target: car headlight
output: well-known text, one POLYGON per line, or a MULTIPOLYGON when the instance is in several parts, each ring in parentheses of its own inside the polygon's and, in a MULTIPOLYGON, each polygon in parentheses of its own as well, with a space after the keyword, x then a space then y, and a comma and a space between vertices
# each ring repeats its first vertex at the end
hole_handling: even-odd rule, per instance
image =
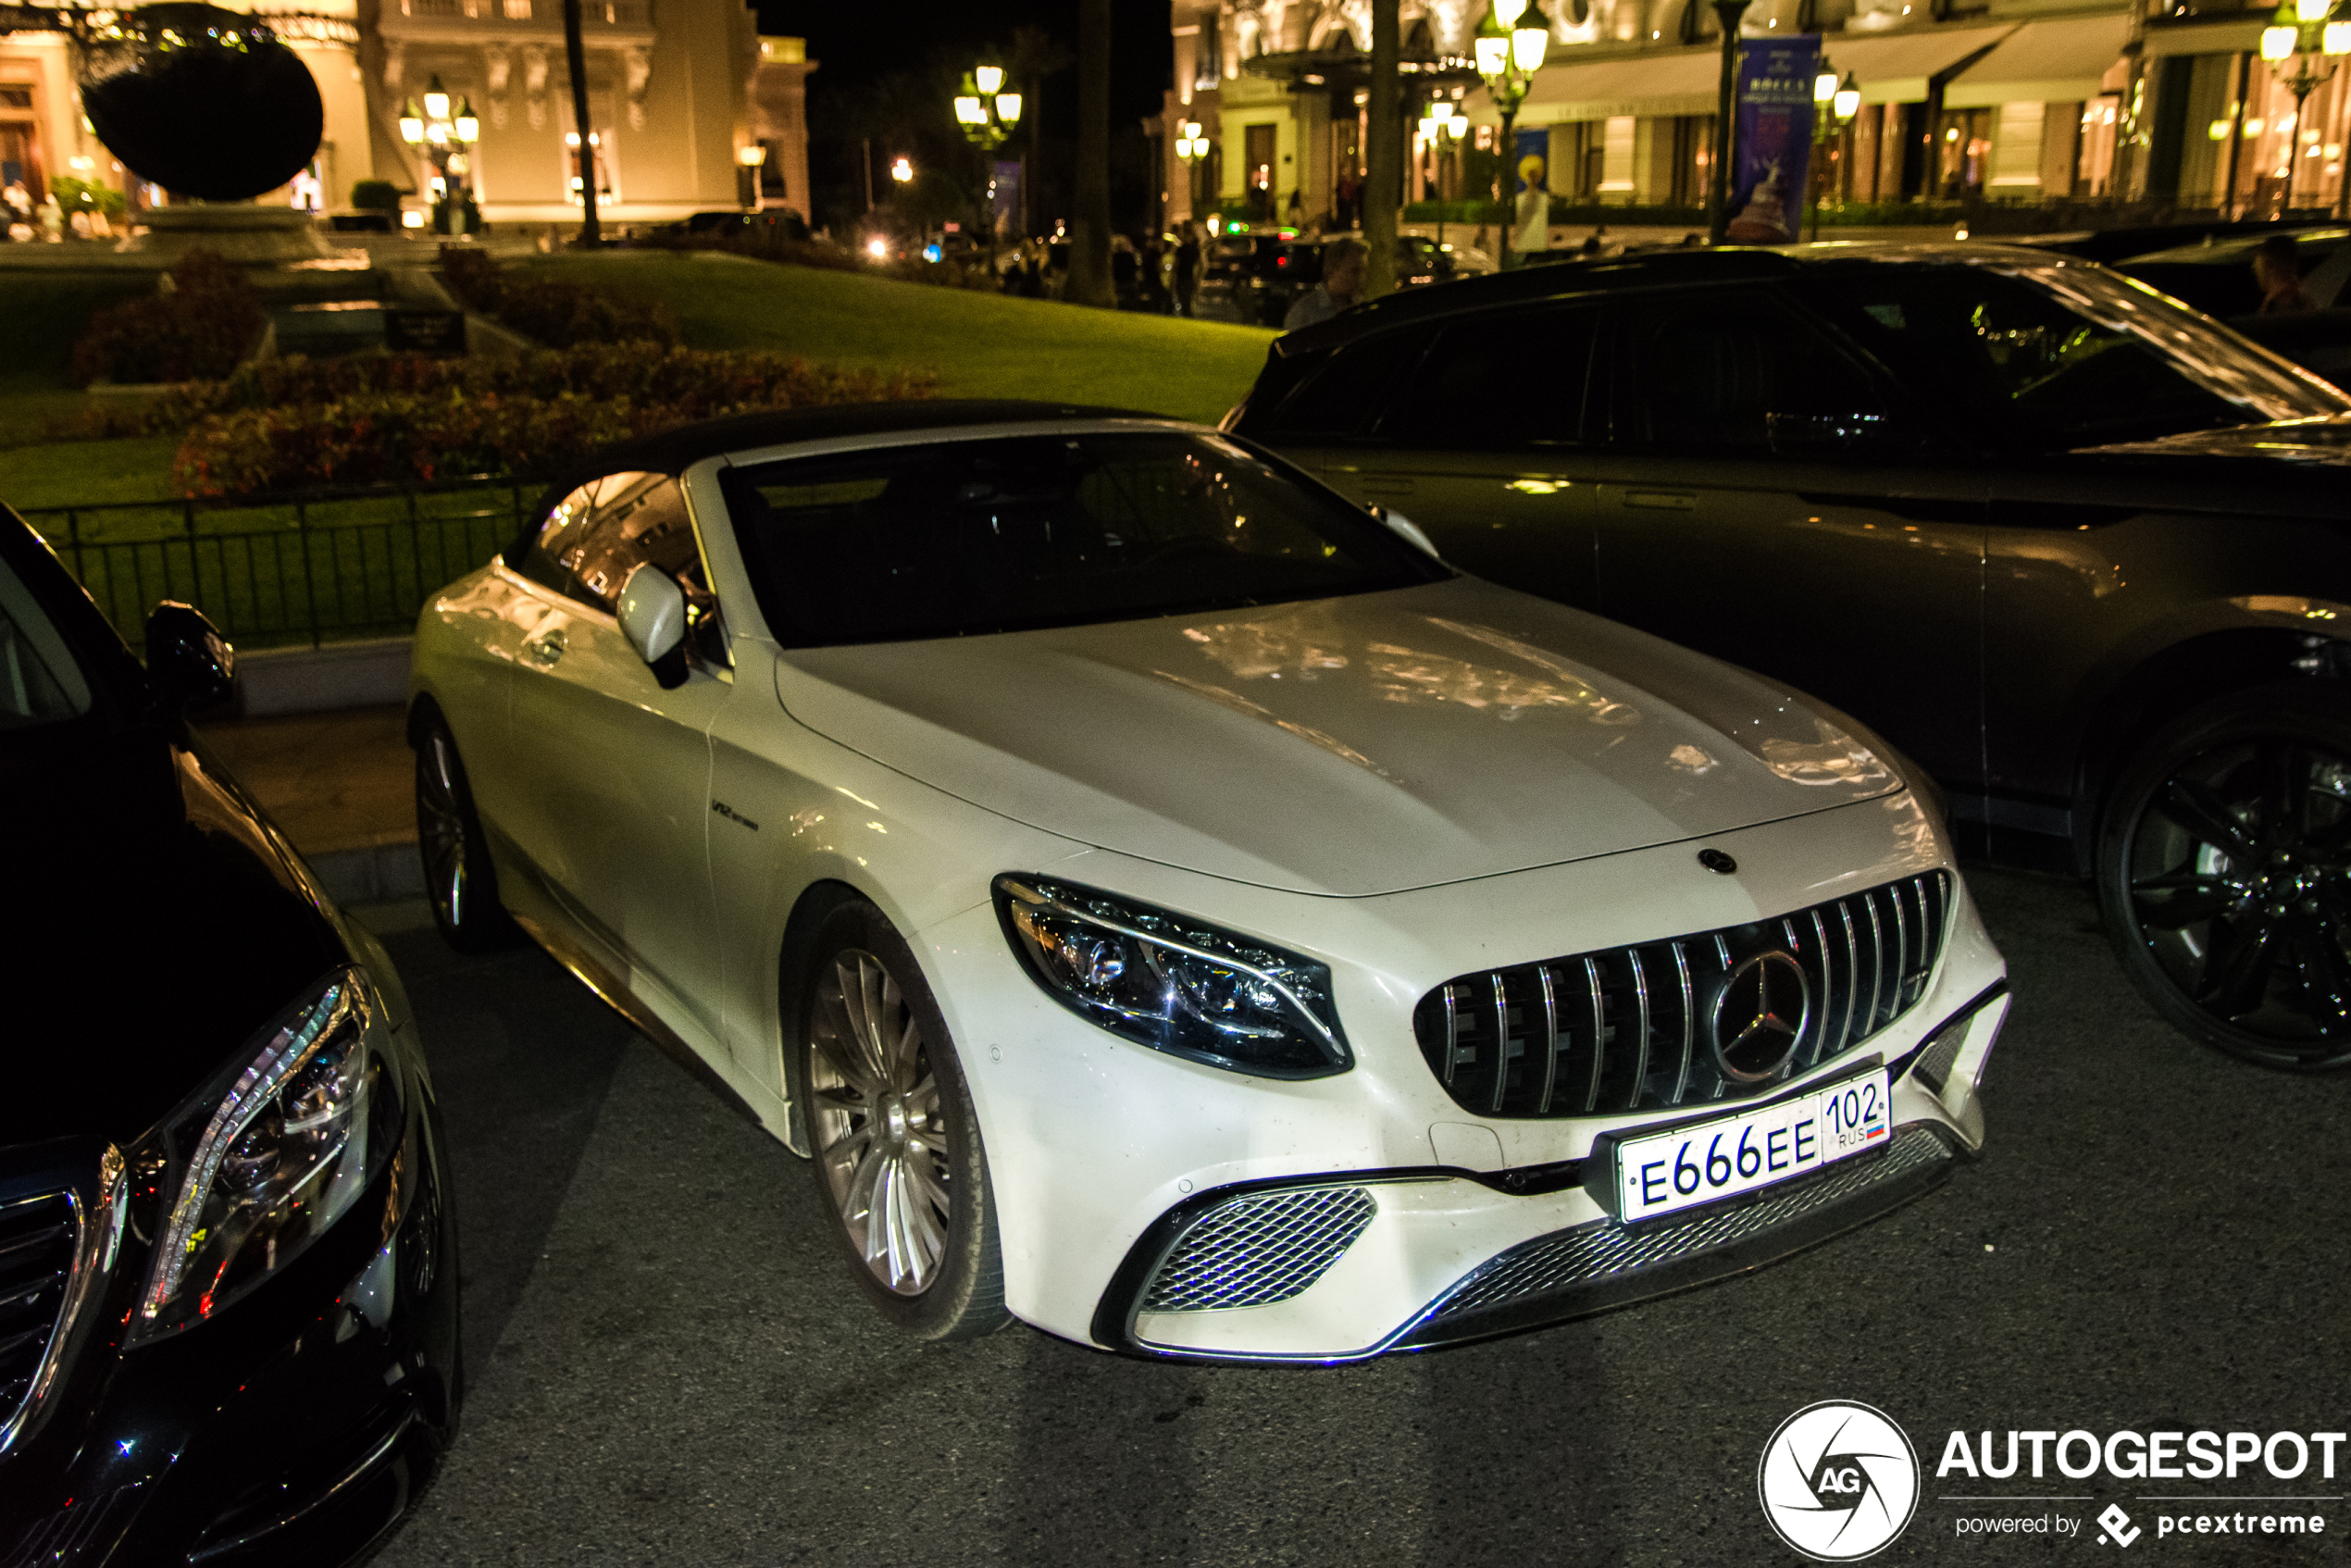
POLYGON ((1234 1071, 1268 1077, 1306 1078, 1345 1071, 1352 1063, 1332 999, 1328 966, 1195 920, 1074 885, 1032 877, 1007 875, 995 879, 995 900, 1009 940, 1032 977, 1055 1000, 1088 1021, 1133 1042, 1234 1071))
POLYGON ((178 1183, 131 1333, 133 1342, 163 1336, 211 1317, 295 1258, 347 1212, 392 1154, 399 1139, 399 1105, 379 1047, 380 1007, 359 970, 346 966, 330 972, 255 1038, 259 1042, 224 1093, 215 1089, 194 1101, 165 1132, 178 1183))

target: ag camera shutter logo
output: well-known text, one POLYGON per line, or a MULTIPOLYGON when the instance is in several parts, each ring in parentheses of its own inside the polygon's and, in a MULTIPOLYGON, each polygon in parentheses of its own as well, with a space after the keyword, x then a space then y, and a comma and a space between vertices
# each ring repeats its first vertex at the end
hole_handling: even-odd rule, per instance
POLYGON ((1758 1472, 1759 1495, 1767 1522, 1786 1544, 1809 1559, 1831 1562, 1853 1562, 1872 1556, 1897 1538, 1915 1512, 1922 1475, 1915 1451, 1902 1428, 1872 1406, 1832 1400, 1808 1406, 1785 1420, 1765 1447, 1758 1472))

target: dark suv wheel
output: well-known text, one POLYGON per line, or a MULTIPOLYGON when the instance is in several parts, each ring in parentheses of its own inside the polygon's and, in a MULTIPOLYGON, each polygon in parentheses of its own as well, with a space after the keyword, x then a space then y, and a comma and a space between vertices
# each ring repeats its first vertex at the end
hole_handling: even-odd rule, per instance
POLYGON ((2245 691, 2196 709, 2150 739, 2120 770, 2108 798, 2097 845, 2096 883, 2103 914, 2127 972, 2167 1019, 2195 1038, 2249 1061, 2281 1068, 2318 1070, 2351 1064, 2351 697, 2316 682, 2245 691))

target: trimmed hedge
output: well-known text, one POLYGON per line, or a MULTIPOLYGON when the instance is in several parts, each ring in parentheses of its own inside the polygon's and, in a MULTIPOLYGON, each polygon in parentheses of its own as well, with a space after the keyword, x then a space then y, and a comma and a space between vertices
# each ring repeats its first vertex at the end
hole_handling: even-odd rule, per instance
POLYGON ((576 283, 536 279, 506 269, 491 255, 472 246, 443 244, 439 251, 442 274, 452 292, 468 307, 491 315, 514 330, 555 349, 591 344, 648 343, 667 347, 678 342, 678 327, 674 314, 659 302, 576 283))
POLYGON ((266 325, 266 315, 248 278, 214 252, 197 248, 168 272, 169 290, 103 308, 93 316, 74 347, 71 380, 79 387, 102 380, 129 383, 172 382, 229 376, 257 342, 266 325))

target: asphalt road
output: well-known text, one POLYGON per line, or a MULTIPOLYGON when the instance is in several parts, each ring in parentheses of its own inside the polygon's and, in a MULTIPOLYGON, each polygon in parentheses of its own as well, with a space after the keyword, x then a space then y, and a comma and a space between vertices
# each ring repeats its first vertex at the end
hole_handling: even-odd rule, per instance
POLYGON ((420 1013, 455 1149, 471 1387, 462 1436, 440 1477, 376 1561, 379 1568, 431 1563, 1795 1564, 1757 1503, 1758 1456, 1785 1417, 1818 1400, 1864 1400, 1906 1428, 1926 1469, 1916 1517, 1876 1562, 2345 1562, 2351 1450, 2333 1479, 2275 1480, 2256 1464, 2232 1483, 1936 1477, 1951 1430, 2340 1432, 2351 1426, 2351 1311, 2342 1265, 2351 1218, 2351 1152, 2342 1133, 2351 1078, 2298 1079, 2241 1067, 2172 1035, 2121 979, 2082 890, 2058 881, 1977 871, 1970 882, 2009 962, 2018 1002, 1989 1068, 1987 1155, 1926 1200, 1804 1255, 1688 1294, 1500 1341, 1335 1370, 1178 1367, 1122 1360, 1017 1326, 978 1343, 930 1349, 901 1342, 858 1300, 826 1242, 808 1168, 747 1125, 535 952, 466 961, 415 927, 388 937, 420 1013), (2163 1511, 2319 1513, 2323 1537, 2158 1537, 2163 1511), (2074 1520, 2079 1535, 1959 1536, 1960 1519, 2074 1520), (2132 1514, 2132 1546, 2104 1544, 2095 1517, 2111 1501, 2132 1514), (2249 1495, 2330 1498, 2310 1503, 2208 1501, 2249 1495), (1944 1500, 2029 1493, 2021 1503, 1944 1500))

